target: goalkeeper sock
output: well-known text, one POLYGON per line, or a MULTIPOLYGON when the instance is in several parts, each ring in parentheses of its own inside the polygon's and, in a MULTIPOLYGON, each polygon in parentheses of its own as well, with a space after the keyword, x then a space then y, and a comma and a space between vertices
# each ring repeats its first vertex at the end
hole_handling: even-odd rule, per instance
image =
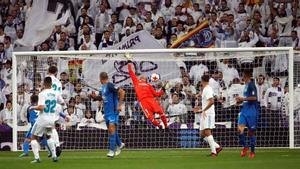
POLYGON ((116 135, 114 134, 117 132, 114 132, 114 133, 109 135, 109 148, 111 151, 115 151, 116 139, 116 135))
POLYGON ((52 154, 52 157, 56 157, 56 150, 55 141, 51 138, 50 137, 47 141, 47 142, 52 154))
POLYGON ((29 152, 29 142, 25 141, 23 144, 23 150, 24 154, 28 154, 29 152))
POLYGON ((40 158, 39 155, 39 142, 38 144, 37 140, 32 140, 31 143, 32 149, 34 156, 35 159, 39 159, 40 158))
POLYGON ((121 146, 122 142, 117 131, 115 131, 116 142, 117 146, 121 146))
POLYGON ((162 120, 165 127, 166 128, 168 128, 167 120, 165 115, 163 113, 161 116, 161 120, 162 120))
POLYGON ((211 149, 211 152, 215 154, 216 154, 216 149, 214 139, 212 135, 211 135, 207 137, 207 140, 211 149))
POLYGON ((256 138, 253 131, 251 131, 249 132, 250 142, 250 146, 251 152, 255 152, 255 146, 256 138))
POLYGON ((243 133, 239 134, 239 136, 240 144, 244 147, 248 147, 248 145, 246 143, 246 138, 244 133, 243 133))

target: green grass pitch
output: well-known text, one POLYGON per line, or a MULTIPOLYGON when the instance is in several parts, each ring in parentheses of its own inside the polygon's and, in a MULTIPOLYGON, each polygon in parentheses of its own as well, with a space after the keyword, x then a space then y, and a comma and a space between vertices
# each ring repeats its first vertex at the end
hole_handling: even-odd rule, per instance
POLYGON ((124 150, 121 155, 112 159, 107 158, 106 155, 107 151, 102 150, 100 151, 64 151, 58 163, 53 163, 50 158, 47 158, 45 152, 40 153, 42 162, 38 164, 30 164, 30 162, 33 158, 31 153, 30 157, 20 158, 18 156, 21 152, 0 152, 0 169, 219 169, 217 168, 224 169, 293 169, 300 168, 300 149, 296 150, 282 149, 258 149, 256 155, 255 159, 243 158, 239 157, 240 149, 224 149, 217 158, 206 157, 210 150, 206 149, 184 150, 170 150, 168 149, 164 150, 140 150, 136 151, 132 150, 124 150))

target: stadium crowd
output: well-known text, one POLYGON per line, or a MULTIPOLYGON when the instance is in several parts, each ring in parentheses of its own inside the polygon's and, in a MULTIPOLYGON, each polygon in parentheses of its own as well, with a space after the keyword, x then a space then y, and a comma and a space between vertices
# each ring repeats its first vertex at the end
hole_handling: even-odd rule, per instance
MULTIPOLYGON (((291 46, 296 50, 300 50, 300 0, 294 0, 114 0, 112 5, 111 0, 72 0, 73 12, 66 25, 56 26, 51 36, 45 42, 31 50, 42 51, 95 50, 101 50, 114 45, 131 34, 146 29, 161 44, 166 48, 170 47, 176 40, 189 32, 204 20, 208 20, 210 29, 213 33, 216 47, 264 47, 291 46)), ((265 119, 272 118, 277 126, 287 126, 287 112, 285 108, 288 102, 287 75, 288 65, 286 57, 275 58, 266 56, 247 59, 227 59, 214 61, 186 62, 180 69, 182 74, 179 78, 170 80, 173 86, 160 100, 170 121, 176 129, 178 124, 186 124, 189 128, 200 121, 193 111, 199 106, 200 87, 199 82, 203 73, 211 75, 210 84, 213 88, 215 93, 217 110, 225 112, 216 121, 231 121, 235 124, 240 105, 233 98, 242 94, 243 88, 241 73, 244 66, 253 68, 258 91, 258 100, 262 108, 262 112, 268 110, 265 119)), ((26 19, 31 8, 30 0, 0 0, 0 120, 0 126, 12 125, 12 52, 24 50, 23 46, 15 40, 22 38, 24 31, 26 19)), ((101 122, 101 103, 93 100, 90 96, 96 90, 87 86, 78 79, 71 78, 69 71, 59 72, 58 77, 63 85, 63 95, 67 105, 62 110, 71 116, 70 122, 66 123, 66 127, 91 125, 101 122)), ((35 82, 28 74, 28 79, 18 86, 18 125, 27 125, 26 110, 28 106, 33 89, 40 90, 43 74, 37 74, 35 82)), ((124 123, 129 124, 143 122, 143 113, 130 88, 127 88, 129 98, 124 106, 124 123)), ((56 64, 52 60, 44 64, 48 67, 56 64)), ((264 121, 260 125, 269 126, 268 122, 264 121)))

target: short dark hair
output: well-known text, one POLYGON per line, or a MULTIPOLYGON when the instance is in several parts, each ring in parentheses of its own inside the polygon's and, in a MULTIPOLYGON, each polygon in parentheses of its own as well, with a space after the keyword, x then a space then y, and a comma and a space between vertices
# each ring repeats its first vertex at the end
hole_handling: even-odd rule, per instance
POLYGON ((52 81, 51 77, 45 77, 44 80, 44 85, 52 86, 50 85, 52 85, 52 81))
POLYGON ((205 82, 209 82, 209 77, 210 79, 209 75, 203 75, 201 78, 201 80, 205 82))
POLYGON ((275 79, 279 81, 280 81, 279 77, 273 77, 273 80, 275 80, 275 79))
POLYGON ((58 70, 56 66, 51 66, 48 68, 48 72, 52 74, 58 73, 57 72, 58 70))
POLYGON ((252 77, 252 71, 248 69, 245 69, 243 73, 245 74, 243 75, 246 75, 248 77, 252 77))
POLYGON ((35 95, 35 94, 30 97, 32 103, 37 103, 38 101, 38 95, 35 95))
POLYGON ((105 72, 101 72, 100 74, 100 78, 101 80, 105 80, 108 79, 108 74, 105 72))

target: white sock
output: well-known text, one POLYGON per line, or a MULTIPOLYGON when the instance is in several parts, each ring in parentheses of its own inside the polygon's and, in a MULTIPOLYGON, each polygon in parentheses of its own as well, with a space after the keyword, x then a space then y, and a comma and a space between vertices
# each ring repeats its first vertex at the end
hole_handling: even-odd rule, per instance
POLYGON ((34 156, 35 159, 39 159, 40 158, 39 155, 39 142, 38 144, 37 140, 31 140, 31 145, 34 156))
POLYGON ((215 148, 220 148, 220 145, 216 142, 214 140, 214 144, 215 148))
POLYGON ((211 149, 211 152, 216 154, 216 149, 214 140, 212 135, 211 135, 207 137, 207 140, 211 149))
POLYGON ((52 154, 52 157, 56 157, 56 149, 54 140, 51 138, 47 140, 47 142, 52 154))
POLYGON ((56 147, 60 146, 59 145, 59 138, 58 133, 56 129, 52 129, 52 131, 51 138, 54 140, 55 146, 56 147))
MULTIPOLYGON (((215 148, 220 148, 220 145, 216 142, 214 141, 215 148)), ((204 140, 205 141, 208 143, 207 137, 205 137, 204 140)))

